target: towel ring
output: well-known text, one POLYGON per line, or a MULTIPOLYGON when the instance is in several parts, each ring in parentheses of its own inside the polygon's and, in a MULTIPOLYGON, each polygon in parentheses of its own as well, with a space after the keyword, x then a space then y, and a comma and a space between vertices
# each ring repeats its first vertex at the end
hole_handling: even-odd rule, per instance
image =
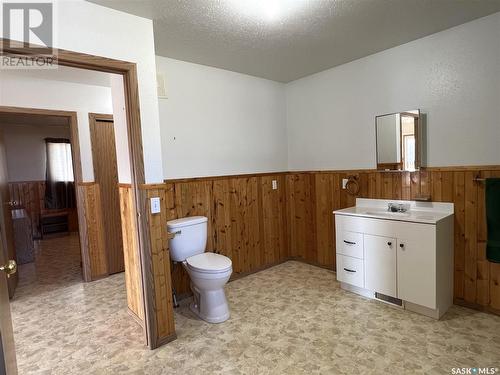
POLYGON ((345 187, 348 194, 349 193, 351 195, 357 195, 360 189, 358 181, 356 176, 348 176, 348 180, 345 187))

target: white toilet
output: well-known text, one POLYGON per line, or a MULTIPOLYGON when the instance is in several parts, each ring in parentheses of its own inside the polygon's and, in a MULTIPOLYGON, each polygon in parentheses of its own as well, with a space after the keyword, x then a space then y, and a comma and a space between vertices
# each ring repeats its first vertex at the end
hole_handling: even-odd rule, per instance
POLYGON ((171 260, 182 263, 190 277, 194 300, 190 307, 192 311, 202 319, 210 323, 220 323, 225 321, 230 317, 229 309, 224 290, 224 286, 228 281, 232 273, 232 262, 228 257, 205 251, 207 240, 207 218, 202 216, 194 216, 167 221, 167 231, 176 235, 169 242, 171 260))

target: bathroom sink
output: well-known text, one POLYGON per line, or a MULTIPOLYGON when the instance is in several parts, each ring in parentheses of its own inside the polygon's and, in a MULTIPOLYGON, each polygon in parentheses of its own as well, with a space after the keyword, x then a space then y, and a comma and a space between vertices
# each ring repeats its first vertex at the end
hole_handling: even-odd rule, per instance
POLYGON ((406 217, 410 216, 410 213, 408 212, 393 212, 382 210, 380 210, 375 211, 368 211, 364 214, 377 216, 392 217, 406 217))

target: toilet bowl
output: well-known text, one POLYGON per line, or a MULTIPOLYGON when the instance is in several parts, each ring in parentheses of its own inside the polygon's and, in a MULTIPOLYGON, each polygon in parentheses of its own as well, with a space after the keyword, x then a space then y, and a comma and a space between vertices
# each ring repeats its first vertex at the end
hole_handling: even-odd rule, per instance
POLYGON ((190 305, 190 309, 200 318, 210 323, 220 323, 226 321, 230 316, 228 303, 225 295, 224 288, 232 273, 232 263, 230 259, 222 255, 209 252, 205 252, 207 237, 207 217, 195 216, 173 220, 167 222, 167 231, 176 235, 170 241, 170 254, 173 261, 180 262, 188 273, 191 281, 191 287, 193 294, 193 301, 190 305))

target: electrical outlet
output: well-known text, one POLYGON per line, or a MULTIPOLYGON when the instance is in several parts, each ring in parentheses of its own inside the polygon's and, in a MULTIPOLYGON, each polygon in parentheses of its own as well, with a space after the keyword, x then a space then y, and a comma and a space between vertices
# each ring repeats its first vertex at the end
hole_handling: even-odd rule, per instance
POLYGON ((346 178, 342 179, 342 189, 346 189, 346 186, 348 182, 348 179, 344 179, 346 178))
POLYGON ((151 212, 152 214, 156 214, 160 213, 161 210, 160 205, 160 198, 158 197, 154 197, 150 199, 151 205, 151 212))
POLYGON ((273 190, 277 190, 278 188, 277 180, 272 180, 272 188, 273 190))

